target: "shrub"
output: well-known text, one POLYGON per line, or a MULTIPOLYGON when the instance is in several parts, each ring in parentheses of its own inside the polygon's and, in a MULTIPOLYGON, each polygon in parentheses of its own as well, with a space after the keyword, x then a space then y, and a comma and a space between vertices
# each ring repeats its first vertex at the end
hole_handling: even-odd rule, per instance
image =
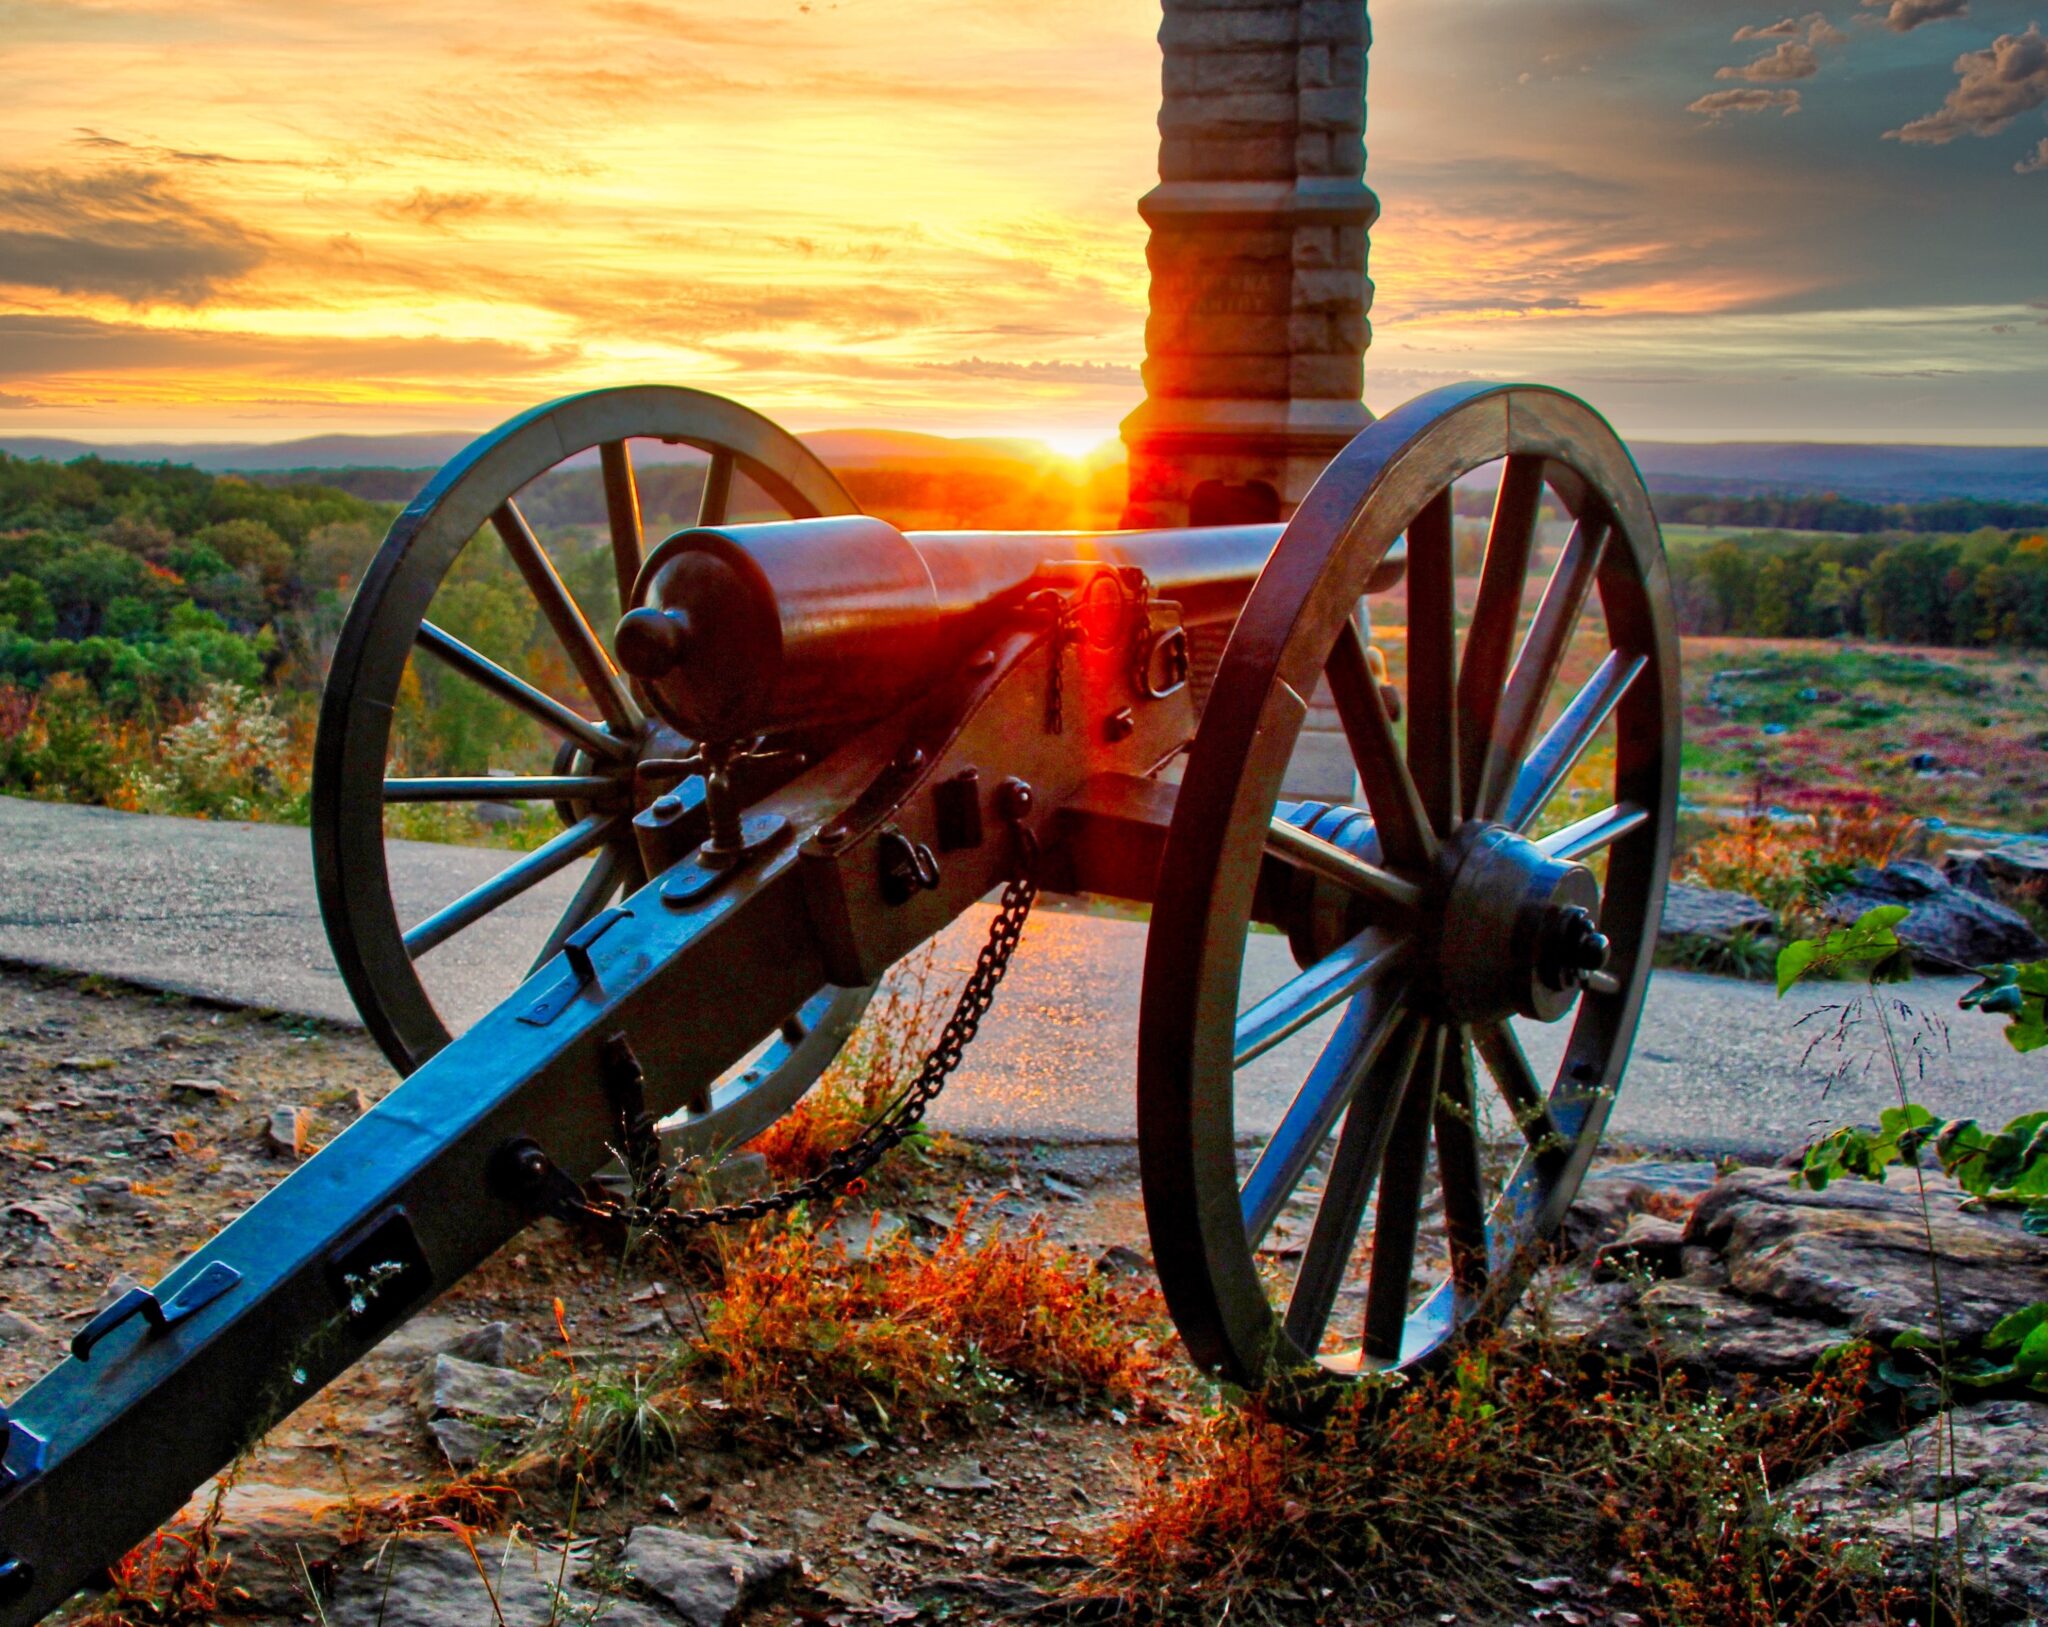
POLYGON ((221 819, 255 819, 286 814, 303 788, 303 771, 287 723, 276 715, 271 700, 235 684, 210 685, 195 716, 165 733, 159 745, 159 766, 139 783, 139 804, 145 811, 221 819))

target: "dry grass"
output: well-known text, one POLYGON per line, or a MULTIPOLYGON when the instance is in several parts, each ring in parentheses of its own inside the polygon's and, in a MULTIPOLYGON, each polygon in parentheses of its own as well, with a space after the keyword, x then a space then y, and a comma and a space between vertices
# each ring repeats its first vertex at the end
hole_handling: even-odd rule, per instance
POLYGON ((823 1239, 799 1225, 759 1228, 730 1249, 693 1355, 715 1382, 715 1407, 730 1426, 745 1427, 779 1419, 836 1434, 956 1425, 992 1414, 1011 1391, 1120 1404, 1132 1402, 1159 1366, 1164 1336, 1156 1294, 1112 1283, 1032 1226, 1012 1237, 998 1224, 976 1239, 971 1205, 963 1202, 951 1228, 929 1255, 904 1239, 851 1249, 838 1234, 823 1239))
POLYGON ((76 1619, 71 1627, 195 1627, 212 1622, 222 1606, 230 1560, 218 1552, 217 1534, 230 1482, 223 1477, 207 1507, 189 1531, 162 1530, 126 1554, 109 1569, 109 1590, 86 1614, 76 1619))
POLYGON ((1676 1373, 1582 1376, 1564 1349, 1494 1343, 1440 1375, 1361 1388, 1315 1433, 1278 1423, 1257 1405, 1226 1409, 1151 1450, 1142 1462, 1147 1484, 1104 1541, 1100 1570, 1078 1588, 1080 1599, 1128 1620, 1268 1622, 1489 1619, 1547 1600, 1560 1609, 1626 1610, 1663 1627, 1803 1627, 1882 1620, 1893 1605, 1868 1554, 1803 1536, 1774 1493, 1858 1428, 1867 1357, 1851 1352, 1788 1397, 1702 1395, 1676 1373))
POLYGON ((821 1174, 834 1152, 851 1141, 915 1079, 951 1008, 952 991, 934 983, 935 949, 930 944, 898 968, 851 1037, 811 1091, 749 1145, 764 1156, 771 1176, 783 1185, 821 1174))
POLYGON ((1756 805, 1740 823, 1696 840, 1678 865, 1678 879, 1692 884, 1743 893, 1763 903, 1780 916, 1782 924, 1795 925, 1810 917, 1828 892, 1839 889, 1858 865, 1884 866, 1896 858, 1921 825, 1917 818, 1898 814, 1872 793, 1841 792, 1818 794, 1787 794, 1782 804, 1794 817, 1774 817, 1756 805))

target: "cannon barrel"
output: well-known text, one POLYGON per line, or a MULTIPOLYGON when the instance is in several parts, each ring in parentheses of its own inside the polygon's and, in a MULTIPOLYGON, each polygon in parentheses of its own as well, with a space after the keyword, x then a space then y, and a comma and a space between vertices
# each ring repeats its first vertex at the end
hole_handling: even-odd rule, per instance
POLYGON ((908 532, 869 516, 842 516, 683 530, 663 541, 646 560, 616 639, 619 657, 670 721, 697 738, 719 741, 789 729, 854 724, 880 717, 957 661, 1048 567, 1082 564, 1142 571, 1154 597, 1177 602, 1187 623, 1232 620, 1280 535, 1278 524, 1097 533, 908 532))

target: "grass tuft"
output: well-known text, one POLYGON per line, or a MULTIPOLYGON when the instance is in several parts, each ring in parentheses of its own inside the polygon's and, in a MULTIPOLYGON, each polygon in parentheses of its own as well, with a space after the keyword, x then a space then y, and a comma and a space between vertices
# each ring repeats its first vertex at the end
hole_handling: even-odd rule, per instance
POLYGON ((1857 1429, 1869 1354, 1847 1351, 1796 1394, 1701 1394, 1676 1372, 1582 1376, 1564 1350, 1493 1342, 1441 1374, 1361 1385, 1317 1433, 1285 1425, 1254 1404, 1224 1409, 1141 1453, 1144 1481, 1130 1510, 1103 1538, 1100 1569, 1077 1587, 1080 1598, 1133 1620, 1174 1621, 1405 1620, 1423 1611, 1487 1620, 1544 1596, 1567 1611, 1595 1602, 1668 1627, 1802 1627, 1882 1619, 1894 1604, 1869 1553, 1804 1535, 1778 1491, 1857 1429))

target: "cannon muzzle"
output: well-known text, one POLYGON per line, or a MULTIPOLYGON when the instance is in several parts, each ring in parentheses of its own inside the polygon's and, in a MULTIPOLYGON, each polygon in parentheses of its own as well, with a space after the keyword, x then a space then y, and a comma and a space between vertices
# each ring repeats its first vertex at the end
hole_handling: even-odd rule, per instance
POLYGON ((665 540, 646 560, 615 641, 619 659, 669 721, 695 738, 721 742, 785 730, 854 725, 881 717, 958 661, 1049 567, 1080 564, 1142 571, 1154 597, 1179 603, 1184 621, 1230 621, 1280 535, 1278 524, 1106 533, 903 532, 872 516, 842 516, 683 530, 665 540))

